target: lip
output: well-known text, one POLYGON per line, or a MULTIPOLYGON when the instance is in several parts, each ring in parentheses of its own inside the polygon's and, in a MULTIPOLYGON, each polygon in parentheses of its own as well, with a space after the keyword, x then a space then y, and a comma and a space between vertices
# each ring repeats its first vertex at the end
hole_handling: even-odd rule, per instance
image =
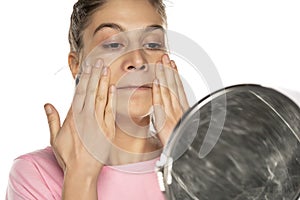
POLYGON ((133 85, 130 85, 126 86, 121 86, 117 87, 117 89, 124 90, 147 90, 152 89, 152 86, 148 85, 138 85, 140 86, 133 85))

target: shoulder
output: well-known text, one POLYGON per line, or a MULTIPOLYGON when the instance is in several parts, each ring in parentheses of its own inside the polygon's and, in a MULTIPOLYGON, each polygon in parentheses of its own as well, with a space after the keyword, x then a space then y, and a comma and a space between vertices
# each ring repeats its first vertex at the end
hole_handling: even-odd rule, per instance
POLYGON ((39 150, 29 153, 22 155, 15 159, 14 162, 12 169, 17 170, 22 169, 23 173, 25 168, 27 171, 28 169, 27 173, 34 172, 39 172, 42 176, 44 171, 45 171, 57 174, 58 173, 62 173, 62 172, 57 162, 54 154, 51 147, 47 147, 47 148, 39 150))
POLYGON ((63 179, 63 173, 58 164, 56 160, 53 152, 50 146, 46 148, 22 155, 15 159, 9 175, 9 183, 7 191, 7 195, 13 197, 17 195, 25 198, 45 199, 49 198, 50 195, 53 200, 53 194, 58 193, 59 195, 62 187, 63 179))
POLYGON ((15 160, 27 160, 27 161, 40 163, 41 162, 52 162, 56 161, 55 158, 54 154, 51 147, 46 147, 46 148, 38 150, 25 154, 22 155, 16 158, 15 160))

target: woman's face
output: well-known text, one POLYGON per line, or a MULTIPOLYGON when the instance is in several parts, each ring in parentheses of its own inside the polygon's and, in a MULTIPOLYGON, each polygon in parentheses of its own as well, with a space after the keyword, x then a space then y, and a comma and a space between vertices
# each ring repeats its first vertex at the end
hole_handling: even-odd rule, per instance
POLYGON ((92 15, 91 22, 87 28, 83 31, 83 59, 80 63, 85 59, 89 59, 96 63, 95 58, 100 58, 104 61, 104 65, 109 67, 111 71, 111 76, 110 83, 115 85, 117 89, 117 114, 129 114, 133 118, 138 118, 147 115, 152 104, 152 83, 155 77, 154 67, 156 62, 160 61, 162 56, 165 52, 164 48, 165 44, 164 24, 162 19, 153 6, 146 0, 110 0, 92 15))

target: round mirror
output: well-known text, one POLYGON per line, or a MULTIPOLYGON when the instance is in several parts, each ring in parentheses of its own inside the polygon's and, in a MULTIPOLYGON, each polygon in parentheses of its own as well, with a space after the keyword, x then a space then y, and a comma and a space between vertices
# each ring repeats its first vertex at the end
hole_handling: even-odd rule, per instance
POLYGON ((299 198, 300 184, 300 108, 292 101, 284 95, 273 89, 255 85, 239 85, 224 89, 206 97, 191 108, 183 117, 174 130, 158 164, 158 173, 161 177, 161 187, 165 191, 167 199, 186 200, 192 199, 207 200, 245 200, 249 199, 270 200, 295 200, 299 198))

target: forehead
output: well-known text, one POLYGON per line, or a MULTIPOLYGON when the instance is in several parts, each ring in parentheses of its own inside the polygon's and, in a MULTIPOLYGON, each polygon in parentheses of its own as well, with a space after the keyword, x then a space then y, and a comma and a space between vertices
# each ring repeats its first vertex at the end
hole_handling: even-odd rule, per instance
POLYGON ((100 24, 107 23, 112 23, 117 24, 124 28, 126 32, 127 31, 137 29, 139 29, 155 24, 164 26, 162 17, 158 13, 154 7, 150 4, 148 0, 108 0, 105 4, 92 15, 90 21, 89 25, 86 29, 85 33, 86 37, 91 37, 96 29, 100 24))

